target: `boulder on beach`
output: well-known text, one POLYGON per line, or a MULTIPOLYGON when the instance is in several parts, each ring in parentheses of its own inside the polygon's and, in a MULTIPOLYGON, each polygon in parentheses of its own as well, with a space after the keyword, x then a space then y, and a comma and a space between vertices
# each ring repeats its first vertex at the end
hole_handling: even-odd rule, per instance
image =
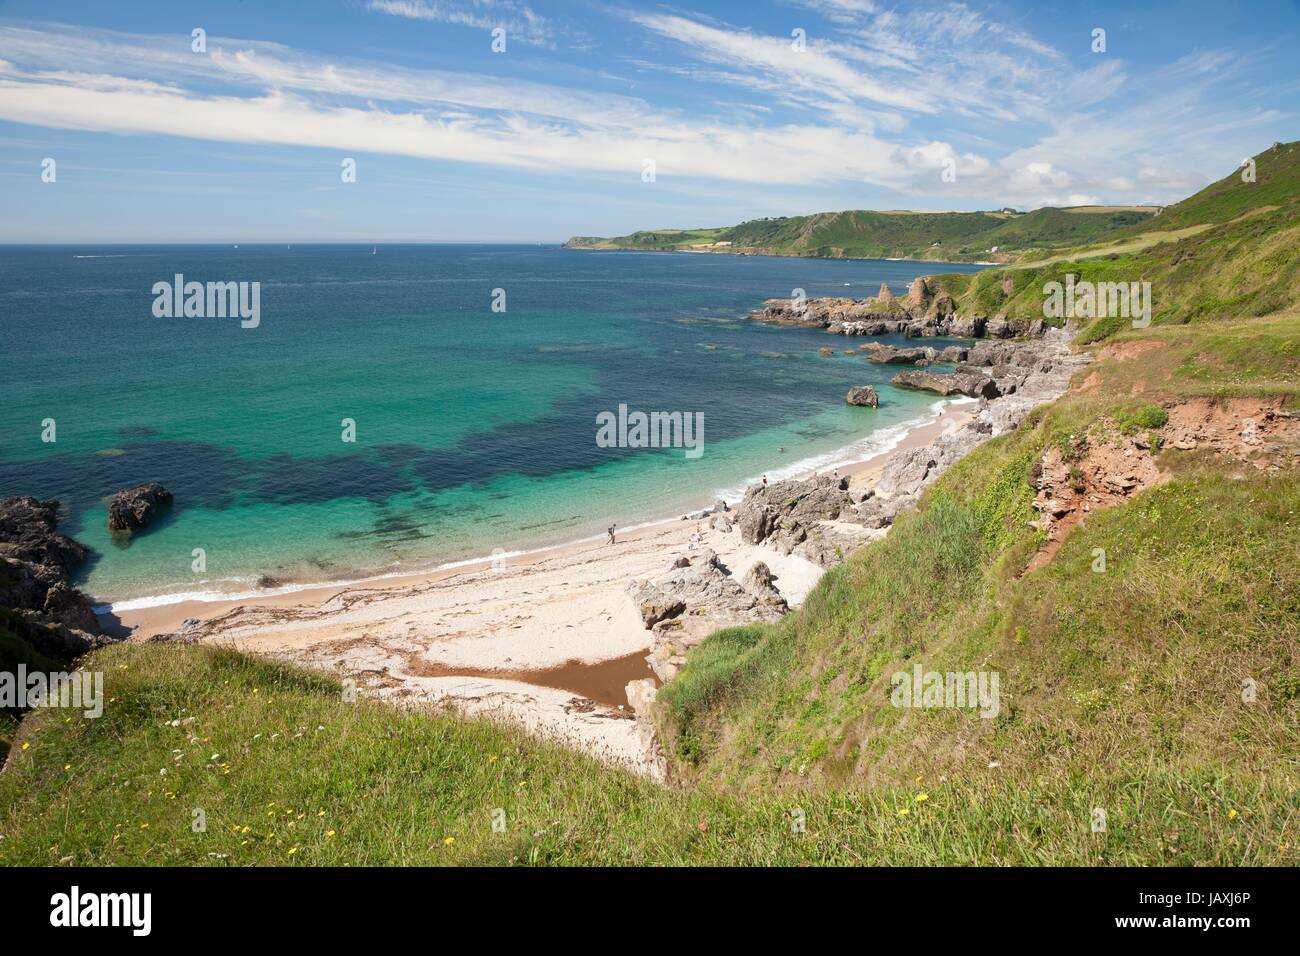
POLYGON ((765 562, 760 561, 755 564, 742 580, 743 586, 758 599, 760 604, 773 608, 783 613, 788 610, 788 603, 775 587, 774 578, 768 566, 765 562))
POLYGON ((173 494, 155 481, 115 492, 109 499, 108 512, 108 526, 110 531, 130 533, 142 528, 152 520, 160 510, 172 504, 173 494))
POLYGON ((976 371, 956 371, 952 373, 941 373, 917 370, 900 372, 891 379, 891 384, 935 392, 945 396, 960 394, 972 397, 997 398, 1001 393, 997 384, 992 378, 976 371))
POLYGON ((845 400, 848 405, 876 408, 879 404, 878 396, 872 385, 851 387, 848 391, 845 400))

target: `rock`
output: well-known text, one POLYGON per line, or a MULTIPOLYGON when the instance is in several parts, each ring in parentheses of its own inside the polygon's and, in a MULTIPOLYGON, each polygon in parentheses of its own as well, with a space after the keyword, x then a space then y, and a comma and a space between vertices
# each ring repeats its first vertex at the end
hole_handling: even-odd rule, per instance
POLYGON ((941 373, 925 371, 904 371, 899 373, 891 380, 891 384, 931 391, 946 396, 956 394, 961 394, 973 397, 983 397, 994 398, 1001 394, 996 382, 992 378, 977 372, 959 370, 952 373, 941 373))
POLYGON ((763 621, 776 621, 788 609, 775 588, 760 588, 761 594, 753 593, 734 579, 713 551, 705 551, 695 562, 684 568, 675 565, 656 579, 632 583, 627 592, 640 613, 644 626, 654 634, 650 665, 662 679, 669 680, 678 665, 671 662, 686 649, 719 628, 763 621))
MULTIPOLYGON (((986 331, 987 320, 981 316, 955 317, 950 326, 950 334, 961 337, 970 338, 982 338, 986 331)), ((948 300, 949 308, 951 308, 951 300, 948 300)))
POLYGON ((729 512, 730 508, 726 501, 720 498, 716 501, 713 509, 714 513, 722 513, 729 512))
POLYGON ((932 293, 926 281, 926 277, 917 277, 911 284, 906 300, 908 306, 912 308, 924 308, 932 293))
POLYGON ((878 395, 871 385, 853 387, 848 390, 845 401, 850 405, 876 408, 879 404, 878 395))
POLYGON ((749 543, 759 543, 779 531, 790 537, 797 537, 797 528, 840 517, 841 513, 852 509, 853 502, 847 491, 847 480, 823 476, 805 481, 791 480, 779 481, 766 486, 756 485, 750 487, 737 508, 738 522, 743 540, 749 543))
POLYGON ((869 361, 880 364, 923 364, 935 360, 938 354, 934 349, 926 347, 900 349, 893 346, 881 345, 868 356, 869 361))
POLYGON ((67 573, 89 554, 84 546, 56 530, 59 505, 57 500, 40 501, 28 495, 0 499, 0 606, 23 614, 25 639, 36 649, 49 648, 47 655, 82 653, 94 644, 100 627, 87 597, 68 583, 67 573))
POLYGON ((882 303, 889 303, 893 302, 895 298, 887 283, 882 281, 878 294, 875 298, 882 303))
POLYGON ((819 356, 825 357, 829 357, 834 355, 834 349, 827 347, 823 347, 818 349, 819 356))
POLYGON ((7 627, 15 636, 24 641, 40 654, 58 661, 69 662, 95 648, 113 642, 108 637, 49 620, 43 613, 27 609, 16 609, 7 622, 7 627))
POLYGON ((143 527, 152 520, 159 510, 171 505, 173 501, 173 495, 157 482, 152 482, 116 492, 109 500, 108 517, 109 531, 130 533, 143 527))
POLYGON ((920 448, 908 449, 895 453, 887 462, 876 485, 877 493, 888 497, 900 495, 912 496, 918 493, 931 471, 938 463, 933 449, 928 445, 920 448))
POLYGON ((87 557, 88 549, 74 540, 56 531, 60 502, 55 499, 40 501, 28 495, 0 499, 0 554, 19 561, 67 572, 87 557))
POLYGON ((773 577, 769 568, 766 563, 760 561, 755 564, 742 580, 743 586, 758 599, 760 604, 777 609, 783 613, 789 609, 786 601, 773 584, 773 577))
POLYGON ((56 622, 93 635, 99 631, 99 625, 89 600, 82 592, 63 582, 58 582, 46 591, 42 609, 49 618, 56 622))
POLYGON ((652 584, 641 582, 630 589, 630 594, 639 611, 645 627, 649 630, 662 621, 676 617, 685 611, 686 606, 683 600, 667 596, 652 584))
POLYGON ((653 679, 649 678, 642 678, 627 683, 625 690, 629 706, 637 717, 649 717, 657 697, 657 688, 653 679))

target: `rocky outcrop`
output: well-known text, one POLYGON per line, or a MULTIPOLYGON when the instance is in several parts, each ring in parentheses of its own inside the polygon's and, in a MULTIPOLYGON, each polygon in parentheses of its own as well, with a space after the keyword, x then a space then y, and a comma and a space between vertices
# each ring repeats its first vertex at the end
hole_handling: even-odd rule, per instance
POLYGON ((944 396, 949 396, 958 394, 979 398, 997 398, 1001 393, 995 380, 990 376, 977 371, 967 371, 961 370, 950 373, 943 373, 916 370, 900 372, 891 379, 891 384, 899 386, 931 391, 944 396))
POLYGON ((956 315, 956 306, 950 296, 939 292, 933 279, 922 277, 914 281, 906 298, 895 297, 884 285, 879 296, 866 299, 824 297, 802 300, 769 299, 763 307, 747 316, 751 320, 821 329, 844 335, 871 335, 900 334, 914 338, 927 337, 1006 338, 1041 335, 1045 329, 1042 320, 1009 317, 1005 315, 956 315))
POLYGON ((867 357, 869 361, 879 364, 906 364, 925 365, 936 360, 938 356, 938 351, 931 348, 905 348, 901 349, 894 346, 875 343, 871 343, 867 348, 867 357))
POLYGON ((848 488, 848 479, 821 476, 806 480, 786 480, 766 485, 752 485, 736 509, 737 521, 743 541, 753 544, 767 543, 783 554, 796 554, 824 567, 837 564, 873 536, 861 521, 848 488))
POLYGON ((1053 329, 1041 343, 1022 343, 1010 345, 999 353, 1001 367, 1023 371, 1023 378, 1013 393, 982 399, 978 409, 966 426, 942 436, 929 445, 897 452, 887 461, 873 494, 858 507, 869 526, 888 525, 901 510, 914 504, 921 492, 955 462, 988 439, 1015 428, 1036 406, 1052 401, 1064 393, 1073 374, 1090 360, 1090 356, 1069 352, 1070 333, 1053 329))
POLYGON ((782 614, 789 610, 787 601, 774 586, 774 577, 766 563, 758 562, 749 571, 741 581, 745 589, 755 596, 759 604, 770 608, 782 614))
POLYGON ((0 498, 0 556, 56 570, 60 577, 87 557, 88 551, 83 545, 56 530, 60 504, 58 500, 41 501, 29 496, 0 498))
POLYGON ((159 511, 171 505, 173 501, 173 494, 155 481, 116 492, 110 498, 108 504, 108 527, 109 531, 131 533, 142 528, 152 520, 159 511))
POLYGON ((670 680, 684 661, 685 650, 719 628, 744 624, 778 620, 789 608, 774 584, 775 579, 765 564, 760 563, 750 570, 742 585, 714 552, 709 549, 684 566, 677 562, 663 574, 652 580, 636 582, 629 586, 628 593, 638 610, 647 629, 653 633, 650 666, 662 680, 670 680))
POLYGON ((853 387, 848 390, 845 400, 847 404, 855 406, 876 408, 879 404, 879 397, 871 385, 853 387))
POLYGON ((59 660, 67 660, 107 640, 99 635, 99 625, 87 597, 68 583, 68 573, 89 554, 85 547, 57 530, 59 502, 22 496, 0 499, 0 607, 12 611, 5 626, 40 653, 59 660))

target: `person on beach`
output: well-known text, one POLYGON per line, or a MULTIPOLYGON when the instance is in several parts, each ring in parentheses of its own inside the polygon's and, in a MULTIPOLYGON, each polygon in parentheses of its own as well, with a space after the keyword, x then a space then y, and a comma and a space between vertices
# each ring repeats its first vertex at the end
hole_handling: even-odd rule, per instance
POLYGON ((616 524, 611 524, 607 530, 609 540, 608 541, 609 544, 615 544, 615 534, 616 524))
POLYGON ((762 477, 762 484, 765 489, 768 484, 768 480, 765 474, 762 477))

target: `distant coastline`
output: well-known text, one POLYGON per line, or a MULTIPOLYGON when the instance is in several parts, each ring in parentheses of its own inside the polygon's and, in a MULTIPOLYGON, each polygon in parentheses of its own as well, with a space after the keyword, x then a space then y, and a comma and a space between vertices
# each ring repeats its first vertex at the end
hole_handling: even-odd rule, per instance
POLYGON ((706 254, 797 259, 814 259, 823 260, 913 262, 921 264, 999 266, 1008 263, 997 261, 983 261, 956 259, 931 259, 906 256, 842 255, 823 255, 762 250, 721 248, 717 249, 689 248, 632 248, 624 246, 604 246, 577 244, 571 240, 562 244, 560 248, 577 251, 670 254, 706 254))

